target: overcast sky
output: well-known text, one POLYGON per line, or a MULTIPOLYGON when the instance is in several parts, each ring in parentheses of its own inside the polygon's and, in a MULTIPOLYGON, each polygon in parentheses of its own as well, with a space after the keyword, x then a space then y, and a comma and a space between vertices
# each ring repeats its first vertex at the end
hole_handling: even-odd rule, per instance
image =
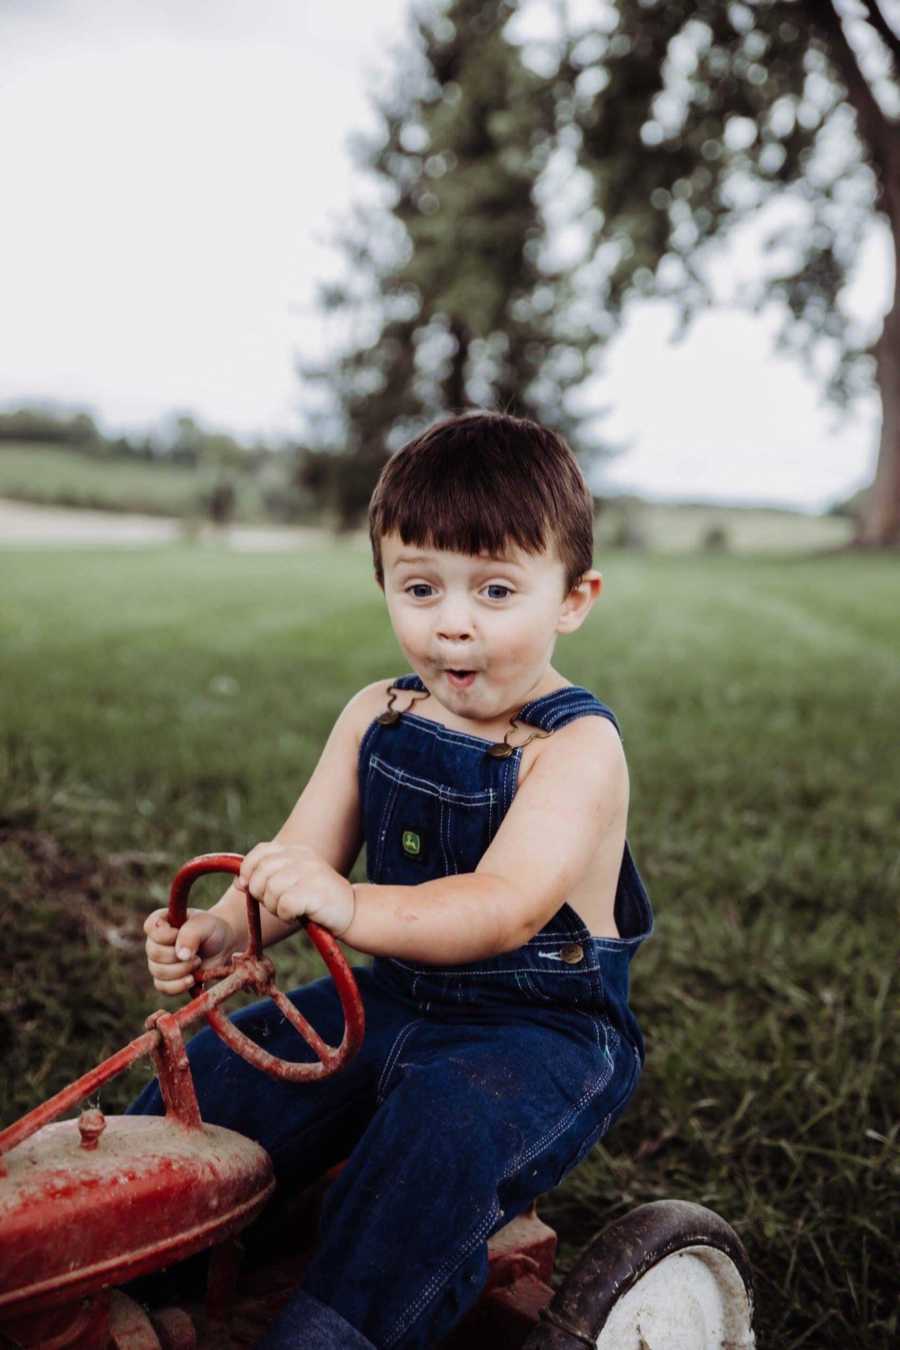
MULTIPOLYGON (((297 435, 300 388, 293 360, 322 351, 326 331, 311 302, 317 280, 338 270, 328 239, 361 186, 346 148, 348 135, 373 125, 367 95, 373 73, 389 69, 390 47, 403 39, 408 0, 33 0, 5 0, 0 11, 0 159, 5 195, 0 221, 0 404, 47 398, 88 404, 108 429, 145 427, 176 407, 238 434, 297 435)), ((874 396, 860 402, 838 427, 816 384, 771 347, 778 315, 711 310, 680 345, 670 345, 673 316, 660 304, 645 304, 611 347, 595 400, 611 407, 606 434, 627 446, 608 470, 608 482, 652 494, 777 502, 816 509, 869 479, 877 443, 878 405, 874 396)), ((875 318, 887 309, 891 280, 886 235, 875 230, 864 242, 851 291, 854 311, 875 318)), ((721 279, 753 270, 750 239, 720 258, 721 279)))

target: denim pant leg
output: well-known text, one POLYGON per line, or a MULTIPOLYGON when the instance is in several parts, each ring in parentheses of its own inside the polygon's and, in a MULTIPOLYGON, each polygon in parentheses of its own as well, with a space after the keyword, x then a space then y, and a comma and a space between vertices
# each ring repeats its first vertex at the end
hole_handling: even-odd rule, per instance
MULTIPOLYGON (((430 1350, 476 1302, 487 1278, 487 1238, 559 1181, 621 1112, 635 1084, 640 1066, 635 1051, 602 1016, 550 1010, 538 1017, 499 1025, 441 1023, 429 1017, 409 1027, 383 1075, 378 1110, 325 1200, 318 1248, 304 1276, 303 1290, 286 1308, 263 1343, 265 1350, 284 1350, 306 1344, 297 1332, 312 1310, 329 1309, 381 1350, 430 1350)), ((357 1344, 326 1332, 311 1344, 324 1347, 357 1344)))

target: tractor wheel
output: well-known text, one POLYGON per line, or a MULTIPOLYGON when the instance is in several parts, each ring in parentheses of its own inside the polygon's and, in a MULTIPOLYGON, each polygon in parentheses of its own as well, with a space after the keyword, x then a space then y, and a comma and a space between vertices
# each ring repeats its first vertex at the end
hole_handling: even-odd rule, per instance
POLYGON ((689 1202, 670 1200, 645 1204, 614 1222, 592 1241, 542 1315, 542 1322, 526 1339, 524 1350, 579 1350, 586 1346, 599 1350, 753 1350, 755 1343, 752 1327, 753 1294, 747 1254, 733 1229, 713 1211, 689 1202))

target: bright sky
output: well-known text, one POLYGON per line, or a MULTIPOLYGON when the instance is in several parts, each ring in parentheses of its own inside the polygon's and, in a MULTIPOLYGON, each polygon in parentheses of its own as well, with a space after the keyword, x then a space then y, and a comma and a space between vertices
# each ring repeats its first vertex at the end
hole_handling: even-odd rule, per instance
MULTIPOLYGON (((389 69, 390 48, 403 40, 408 0, 229 0, 4 0, 0 20, 0 170, 6 187, 0 234, 0 404, 47 398, 89 405, 108 429, 145 427, 177 407, 238 435, 298 435, 301 390, 293 360, 322 352, 327 330, 312 304, 316 282, 339 267, 326 243, 362 186, 347 151, 347 137, 373 125, 367 95, 373 73, 389 69)), ((817 385, 771 347, 777 316, 713 310, 680 346, 669 343, 673 320, 663 305, 644 304, 608 350, 605 375, 592 400, 612 408, 603 429, 626 447, 608 470, 607 482, 651 494, 780 502, 814 509, 860 486, 872 473, 879 430, 876 397, 861 401, 838 427, 817 385)), ((888 306, 891 280, 886 234, 872 230, 851 288, 854 310, 875 320, 888 306)), ((722 276, 753 266, 749 242, 720 260, 722 276)))

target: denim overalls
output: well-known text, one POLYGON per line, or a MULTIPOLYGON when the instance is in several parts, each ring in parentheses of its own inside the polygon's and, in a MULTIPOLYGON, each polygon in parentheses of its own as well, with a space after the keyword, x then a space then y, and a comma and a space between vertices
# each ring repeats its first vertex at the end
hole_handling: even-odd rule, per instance
MULTIPOLYGON (((436 1345, 477 1299, 487 1274, 486 1239, 562 1179, 619 1117, 635 1087, 644 1055, 641 1033, 627 1000, 630 959, 653 927, 649 900, 626 843, 615 903, 619 939, 593 937, 567 904, 521 949, 447 969, 383 957, 356 971, 366 1015, 366 1044, 344 1071, 319 1083, 292 1085, 266 1078, 228 1050, 209 1029, 190 1041, 189 1053, 203 1119, 253 1136, 270 1152, 278 1176, 301 1185, 348 1158, 325 1201, 317 1250, 297 1291, 258 1350, 393 1347, 420 1350, 436 1345)), ((399 720, 371 723, 361 744, 358 769, 370 882, 407 885, 474 870, 513 801, 522 749, 500 758, 488 753, 494 742, 449 728, 415 713, 415 700, 426 688, 415 674, 394 681, 399 720)), ((525 705, 516 719, 548 734, 580 716, 615 718, 586 688, 570 686, 525 705)), ((314 1057, 268 1000, 234 1014, 242 1029, 277 1055, 300 1061, 314 1057)), ((290 997, 328 1041, 339 1041, 343 1021, 330 978, 293 990, 290 997)), ((143 1114, 163 1111, 154 1082, 130 1108, 143 1114)))

